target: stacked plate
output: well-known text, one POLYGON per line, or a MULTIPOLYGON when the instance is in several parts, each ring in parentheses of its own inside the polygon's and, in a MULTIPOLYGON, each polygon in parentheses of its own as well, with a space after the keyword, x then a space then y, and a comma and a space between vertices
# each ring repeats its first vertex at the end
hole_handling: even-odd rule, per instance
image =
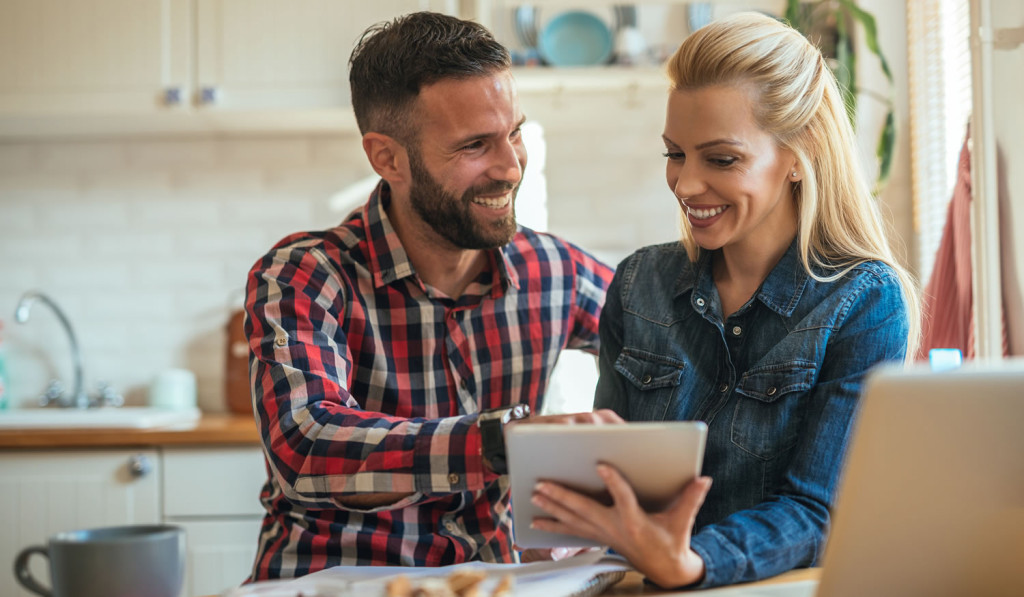
POLYGON ((607 64, 612 58, 616 32, 620 27, 635 26, 635 9, 631 7, 616 7, 604 14, 589 10, 570 10, 557 13, 546 20, 541 21, 538 9, 528 6, 521 6, 516 9, 514 21, 517 36, 524 47, 536 47, 541 58, 548 65, 562 67, 574 67, 607 64))

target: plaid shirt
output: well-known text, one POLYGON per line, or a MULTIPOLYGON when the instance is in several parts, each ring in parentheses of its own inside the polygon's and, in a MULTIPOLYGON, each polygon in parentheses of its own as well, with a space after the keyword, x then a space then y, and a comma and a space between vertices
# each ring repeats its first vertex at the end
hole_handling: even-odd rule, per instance
POLYGON ((552 236, 520 228, 509 245, 489 252, 490 264, 456 301, 425 284, 416 274, 385 212, 391 192, 383 182, 364 205, 338 227, 323 232, 294 234, 282 240, 252 268, 248 278, 246 306, 253 402, 267 460, 268 480, 260 496, 266 510, 252 580, 298 576, 336 565, 438 566, 473 560, 512 562, 517 558, 511 546, 508 478, 494 474, 483 465, 477 415, 482 410, 523 402, 538 410, 552 369, 562 348, 598 349, 598 317, 613 271, 578 248, 552 236), (341 506, 344 496, 380 492, 408 492, 412 495, 388 506, 363 509, 341 506))

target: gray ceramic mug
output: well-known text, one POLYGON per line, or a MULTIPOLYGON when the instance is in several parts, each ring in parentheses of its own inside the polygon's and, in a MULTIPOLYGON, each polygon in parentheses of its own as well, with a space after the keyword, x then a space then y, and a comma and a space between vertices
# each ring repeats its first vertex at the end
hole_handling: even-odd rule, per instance
POLYGON ((180 527, 165 525, 133 525, 82 530, 59 533, 50 537, 46 546, 31 546, 21 551, 14 562, 15 574, 20 584, 30 591, 49 597, 178 597, 183 585, 185 559, 185 533, 180 527), (28 566, 29 560, 35 553, 49 558, 51 589, 45 586, 32 576, 28 566))

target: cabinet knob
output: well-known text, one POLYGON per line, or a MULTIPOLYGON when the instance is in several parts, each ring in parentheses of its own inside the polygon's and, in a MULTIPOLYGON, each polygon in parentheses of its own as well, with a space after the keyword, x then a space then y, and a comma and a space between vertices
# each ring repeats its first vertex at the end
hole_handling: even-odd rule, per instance
POLYGON ((139 454, 129 457, 128 470, 133 477, 142 477, 150 473, 152 469, 152 463, 149 457, 144 454, 139 454))
POLYGON ((164 92, 164 100, 165 104, 170 105, 180 105, 182 100, 181 95, 181 89, 177 87, 167 88, 164 92))
POLYGON ((199 94, 199 100, 201 104, 216 104, 218 101, 219 93, 217 87, 201 87, 199 94))

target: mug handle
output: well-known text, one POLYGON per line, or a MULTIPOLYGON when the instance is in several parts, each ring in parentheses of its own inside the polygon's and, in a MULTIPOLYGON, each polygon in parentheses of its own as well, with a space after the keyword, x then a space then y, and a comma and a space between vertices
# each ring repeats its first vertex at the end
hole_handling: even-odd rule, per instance
POLYGON ((28 560, 32 555, 37 553, 44 556, 49 559, 48 551, 43 546, 32 546, 22 550, 15 560, 14 569, 17 580, 25 588, 44 597, 52 597, 51 590, 43 586, 32 576, 28 566, 28 560))

